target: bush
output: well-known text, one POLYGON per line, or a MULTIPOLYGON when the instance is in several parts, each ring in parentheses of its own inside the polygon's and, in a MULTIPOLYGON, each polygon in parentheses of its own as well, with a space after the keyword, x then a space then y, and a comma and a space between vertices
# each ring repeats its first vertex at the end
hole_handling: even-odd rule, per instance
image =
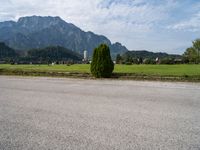
POLYGON ((124 64, 128 65, 132 65, 132 63, 131 62, 127 62, 124 64))
POLYGON ((170 58, 163 58, 162 60, 161 58, 160 64, 174 64, 174 59, 170 58))
POLYGON ((156 64, 156 61, 153 59, 148 58, 144 60, 143 63, 146 64, 156 64))
POLYGON ((92 61, 90 70, 91 70, 92 75, 97 78, 109 78, 112 74, 114 68, 114 64, 111 58, 110 54, 110 50, 108 46, 104 44, 101 44, 99 47, 94 49, 92 61))

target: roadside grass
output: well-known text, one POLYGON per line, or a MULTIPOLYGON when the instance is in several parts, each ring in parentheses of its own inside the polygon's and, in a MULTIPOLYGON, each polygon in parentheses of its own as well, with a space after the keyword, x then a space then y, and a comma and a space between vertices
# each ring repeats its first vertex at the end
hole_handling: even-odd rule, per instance
MULTIPOLYGON (((113 78, 132 79, 137 79, 158 80, 176 80, 183 81, 181 80, 192 81, 200 81, 200 65, 188 64, 181 64, 179 65, 115 65, 114 73, 113 74, 113 78)), ((20 75, 41 76, 51 76, 72 77, 82 77, 86 78, 90 77, 91 79, 90 69, 90 65, 88 64, 76 64, 68 66, 66 65, 53 65, 55 66, 49 65, 18 65, 0 64, 0 75, 20 75)))

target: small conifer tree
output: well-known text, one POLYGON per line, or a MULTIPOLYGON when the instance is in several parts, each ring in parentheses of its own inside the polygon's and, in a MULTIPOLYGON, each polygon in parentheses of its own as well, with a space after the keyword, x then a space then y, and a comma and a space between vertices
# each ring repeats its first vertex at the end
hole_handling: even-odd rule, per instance
POLYGON ((92 61, 90 70, 91 70, 92 75, 97 78, 109 78, 112 74, 114 67, 114 65, 110 55, 110 51, 109 47, 105 44, 101 44, 100 46, 94 49, 92 61))

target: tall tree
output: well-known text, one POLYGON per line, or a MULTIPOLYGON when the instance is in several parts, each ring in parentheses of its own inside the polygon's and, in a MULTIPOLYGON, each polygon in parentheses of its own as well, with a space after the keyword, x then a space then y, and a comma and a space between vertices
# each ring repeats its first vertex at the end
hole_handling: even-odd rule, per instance
POLYGON ((197 52, 197 58, 196 63, 199 63, 200 61, 200 39, 196 39, 198 40, 193 41, 193 47, 197 52))
POLYGON ((186 63, 187 61, 191 63, 200 63, 200 39, 198 39, 192 42, 193 44, 193 46, 189 48, 188 47, 183 55, 184 60, 185 58, 186 63))
POLYGON ((192 47, 189 48, 188 47, 183 55, 184 58, 186 62, 192 63, 196 63, 197 61, 198 55, 196 50, 192 47))

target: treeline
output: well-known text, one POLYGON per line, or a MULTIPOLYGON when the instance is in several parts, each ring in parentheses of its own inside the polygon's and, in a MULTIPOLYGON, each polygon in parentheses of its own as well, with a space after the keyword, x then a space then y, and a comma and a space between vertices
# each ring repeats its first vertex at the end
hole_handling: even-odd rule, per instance
POLYGON ((182 56, 180 55, 172 55, 165 53, 157 53, 146 51, 130 51, 128 52, 127 52, 122 55, 120 55, 118 54, 116 58, 116 63, 119 64, 129 64, 127 65, 134 64, 175 64, 182 63, 182 56))
POLYGON ((200 62, 200 39, 196 39, 198 40, 193 41, 193 46, 189 48, 187 48, 183 55, 172 55, 165 53, 155 53, 147 51, 129 51, 122 55, 120 55, 118 54, 116 58, 116 63, 119 64, 199 64, 200 62))
POLYGON ((81 61, 82 60, 82 56, 77 53, 65 48, 58 46, 52 46, 41 49, 34 49, 26 51, 16 51, 13 49, 7 46, 3 43, 0 43, 0 61, 4 62, 5 63, 19 63, 23 64, 30 63, 38 64, 39 63, 43 63, 48 64, 53 62, 60 63, 76 63, 81 61))
MULTIPOLYGON (((82 57, 81 55, 75 52, 60 46, 52 46, 40 49, 34 49, 26 51, 17 51, 9 47, 4 43, 0 42, 0 63, 23 63, 21 64, 32 63, 36 64, 39 63, 45 63, 45 64, 53 62, 62 63, 81 63, 82 57)), ((199 64, 200 62, 200 39, 198 39, 194 41, 192 47, 186 49, 186 50, 183 55, 172 55, 165 53, 157 53, 146 51, 129 51, 121 55, 118 54, 116 58, 116 63, 119 64, 199 64)))
POLYGON ((53 47, 48 47, 41 49, 34 49, 30 50, 27 52, 27 56, 25 58, 29 60, 30 61, 44 62, 49 63, 59 61, 80 61, 82 60, 82 56, 77 53, 62 47, 58 46, 51 46, 53 47))

